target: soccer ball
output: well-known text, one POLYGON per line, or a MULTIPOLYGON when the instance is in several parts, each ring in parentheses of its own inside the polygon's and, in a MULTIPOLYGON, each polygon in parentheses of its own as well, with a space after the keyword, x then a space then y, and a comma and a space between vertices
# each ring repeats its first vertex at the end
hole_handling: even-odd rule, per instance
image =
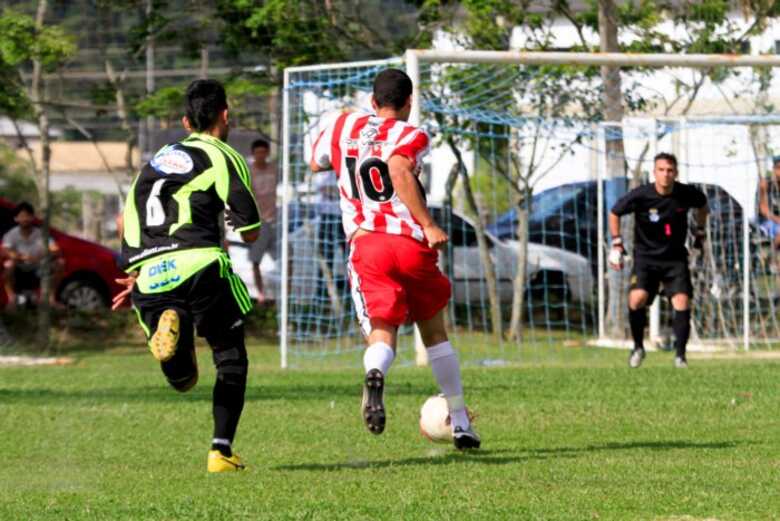
POLYGON ((450 416, 447 402, 445 396, 440 394, 428 398, 423 405, 420 411, 420 417, 419 424, 421 434, 433 442, 438 443, 448 443, 452 442, 452 432, 450 416))

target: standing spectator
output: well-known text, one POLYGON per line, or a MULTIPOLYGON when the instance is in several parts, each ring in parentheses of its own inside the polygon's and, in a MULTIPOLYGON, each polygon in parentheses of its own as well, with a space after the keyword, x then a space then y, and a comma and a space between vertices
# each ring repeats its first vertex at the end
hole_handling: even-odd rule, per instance
MULTIPOLYGON (((329 270, 335 292, 331 297, 341 302, 345 300, 346 294, 346 275, 347 249, 346 242, 342 227, 339 200, 338 178, 333 170, 316 176, 313 181, 316 191, 315 206, 318 217, 318 253, 329 270), (336 262, 339 253, 342 261, 341 265, 336 262)), ((325 274, 321 273, 317 280, 317 289, 316 294, 318 301, 329 301, 325 274)))
POLYGON ((773 157, 773 168, 772 173, 765 178, 760 180, 759 187, 759 226, 772 240, 775 249, 780 248, 780 156, 773 157))
POLYGON ((255 285, 258 293, 258 303, 263 304, 268 298, 264 292, 264 287, 260 267, 264 254, 268 253, 274 258, 278 257, 276 235, 276 201, 277 171, 273 162, 269 161, 270 143, 264 139, 256 139, 251 146, 252 160, 251 164, 252 182, 255 197, 261 212, 262 225, 260 229, 259 239, 251 245, 249 256, 252 266, 255 285))
MULTIPOLYGON (((40 229, 35 223, 34 209, 30 203, 22 202, 14 209, 14 220, 17 225, 4 235, 2 244, 4 252, 4 285, 9 308, 15 307, 19 293, 39 289, 41 280, 41 262, 47 253, 42 243, 42 233, 40 229)), ((49 243, 49 251, 52 255, 50 305, 56 305, 56 291, 62 276, 65 261, 61 258, 59 246, 50 238, 49 243)))

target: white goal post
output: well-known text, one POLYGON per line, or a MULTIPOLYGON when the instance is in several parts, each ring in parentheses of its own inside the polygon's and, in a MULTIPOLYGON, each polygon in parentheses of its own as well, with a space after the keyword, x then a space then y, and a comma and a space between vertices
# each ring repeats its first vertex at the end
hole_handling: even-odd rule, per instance
MULTIPOLYGON (((449 99, 435 98, 446 91, 429 91, 430 85, 438 79, 441 70, 473 67, 460 80, 468 86, 480 82, 479 67, 486 66, 495 77, 486 79, 484 87, 495 93, 501 92, 497 80, 518 81, 510 71, 526 68, 536 75, 532 68, 545 65, 596 66, 662 69, 765 68, 780 67, 780 55, 698 55, 492 51, 444 51, 411 49, 401 58, 370 61, 285 68, 283 97, 282 154, 283 184, 282 197, 280 313, 279 322, 281 366, 287 368, 290 356, 320 356, 343 353, 357 345, 354 328, 349 329, 343 317, 326 310, 333 303, 334 280, 326 267, 310 276, 297 266, 291 273, 289 267, 301 258, 301 253, 288 249, 293 239, 290 206, 307 198, 311 192, 301 191, 307 149, 320 120, 339 103, 365 105, 365 94, 370 92, 370 78, 383 67, 404 67, 415 85, 410 122, 416 125, 432 124, 436 111, 449 103, 459 117, 480 121, 482 106, 467 106, 463 111, 458 103, 468 97, 461 92, 449 99), (326 289, 317 297, 325 304, 307 305, 307 295, 296 289, 314 283, 326 289), (327 284, 320 283, 323 276, 328 277, 327 284)), ((529 310, 547 313, 550 305, 565 316, 550 326, 549 317, 528 326, 537 331, 555 331, 556 327, 610 343, 604 329, 606 311, 604 246, 606 242, 603 216, 607 201, 604 195, 607 163, 603 145, 609 126, 620 127, 622 122, 592 123, 588 135, 591 154, 580 166, 590 171, 590 181, 596 186, 597 196, 592 211, 598 215, 598 245, 589 259, 596 268, 594 305, 569 312, 568 308, 554 299, 549 303, 528 302, 529 310), (594 309, 593 319, 585 316, 594 309), (598 329, 587 329, 595 322, 598 329)), ((738 338, 743 349, 749 349, 751 338, 751 275, 751 231, 747 218, 741 218, 741 238, 732 233, 728 238, 738 251, 742 279, 730 287, 738 289, 740 295, 729 300, 730 308, 728 337, 732 348, 738 338)), ((646 117, 654 125, 678 125, 675 140, 685 139, 690 125, 763 124, 780 125, 779 116, 757 118, 753 112, 751 116, 721 117, 716 121, 692 117, 646 117)), ((479 287, 482 309, 475 313, 466 311, 468 326, 460 326, 462 332, 475 323, 482 328, 480 334, 488 330, 491 318, 484 294, 484 287, 479 287)), ((517 103, 508 97, 488 107, 495 114, 505 110, 517 118, 517 103)), ((513 139, 512 124, 495 117, 484 125, 504 125, 510 127, 509 137, 490 134, 494 130, 486 130, 481 139, 513 139)), ((659 311, 656 305, 650 320, 651 338, 658 335, 659 311)), ((477 297, 467 288, 459 303, 461 307, 477 297)), ((653 137, 652 151, 670 149, 669 140, 661 144, 653 137)), ((778 335, 775 317, 770 334, 773 344, 778 335)), ((484 175, 485 167, 472 166, 471 174, 484 175)), ((462 222, 470 214, 460 209, 457 219, 462 222)), ((560 335, 550 334, 547 341, 560 343, 560 335)), ((705 327, 720 328, 719 320, 714 320, 705 327)), ((493 210, 490 223, 495 225, 497 214, 493 210)), ((316 242, 316 232, 305 236, 316 242)), ((680 157, 687 158, 686 151, 681 149, 680 157)))

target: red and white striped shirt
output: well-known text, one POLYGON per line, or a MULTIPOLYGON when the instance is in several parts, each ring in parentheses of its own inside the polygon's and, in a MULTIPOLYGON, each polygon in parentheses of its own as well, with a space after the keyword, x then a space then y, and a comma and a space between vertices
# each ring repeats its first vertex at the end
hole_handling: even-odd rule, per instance
POLYGON ((415 174, 419 175, 422 159, 430 149, 430 138, 426 132, 404 121, 357 113, 343 113, 321 133, 313 148, 313 160, 322 168, 333 168, 337 174, 343 225, 346 236, 350 238, 360 228, 367 230, 409 236, 424 243, 425 237, 421 226, 397 195, 391 182, 387 163, 392 156, 399 155, 406 157, 412 161, 415 174))

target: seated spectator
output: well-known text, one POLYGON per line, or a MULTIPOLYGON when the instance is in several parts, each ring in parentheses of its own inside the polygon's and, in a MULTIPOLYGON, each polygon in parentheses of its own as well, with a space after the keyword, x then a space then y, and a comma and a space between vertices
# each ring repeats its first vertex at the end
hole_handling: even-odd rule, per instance
POLYGON ((772 173, 760 181, 759 188, 759 226, 772 240, 775 248, 780 248, 780 156, 773 157, 773 168, 772 173))
MULTIPOLYGON (((3 237, 2 244, 4 252, 3 257, 3 266, 4 286, 9 307, 13 308, 16 304, 18 295, 24 292, 33 292, 40 289, 41 263, 46 252, 42 244, 41 230, 35 223, 34 209, 28 202, 21 202, 14 211, 14 220, 17 226, 9 230, 3 237)), ((56 302, 55 294, 63 271, 64 262, 60 254, 60 249, 54 241, 50 239, 49 244, 49 250, 52 254, 51 271, 52 279, 50 301, 53 306, 56 302)))

